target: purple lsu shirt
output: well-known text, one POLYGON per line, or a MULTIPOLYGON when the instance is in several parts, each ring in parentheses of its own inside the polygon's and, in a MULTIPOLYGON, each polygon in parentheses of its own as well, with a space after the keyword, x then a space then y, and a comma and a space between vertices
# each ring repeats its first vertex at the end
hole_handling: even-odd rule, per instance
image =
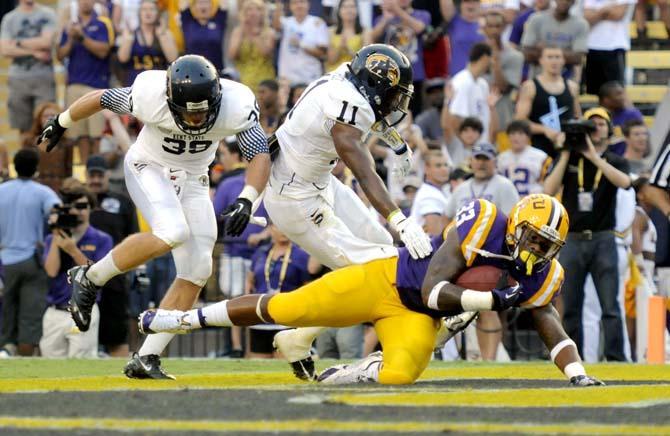
MULTIPOLYGON (((67 62, 68 78, 68 84, 81 84, 100 89, 109 88, 110 73, 109 56, 102 59, 96 56, 85 47, 82 42, 74 42, 67 62)), ((114 38, 114 34, 111 21, 106 17, 98 17, 94 11, 88 24, 83 29, 86 36, 94 40, 111 43, 114 38)), ((63 31, 60 42, 60 46, 64 46, 68 38, 66 31, 63 31)))
POLYGON ((185 53, 202 55, 213 63, 218 70, 223 70, 223 40, 226 28, 227 12, 218 9, 215 15, 207 21, 206 25, 201 25, 192 15, 190 9, 187 9, 181 13, 181 22, 185 45, 185 53))
MULTIPOLYGON (((494 205, 486 200, 476 200, 469 205, 461 209, 457 215, 456 228, 462 252, 471 244, 476 244, 480 250, 484 250, 497 255, 509 256, 509 251, 505 243, 507 217, 496 209, 494 205), (482 206, 485 201, 489 209, 494 211, 487 221, 480 219, 480 214, 484 213, 482 206), (460 212, 464 210, 473 210, 464 219, 460 212), (477 242, 477 235, 481 235, 482 239, 477 242)), ((404 247, 399 252, 398 264, 396 278, 396 286, 403 304, 410 309, 437 318, 456 314, 429 309, 422 303, 421 290, 431 256, 420 260, 413 259, 404 247)), ((528 276, 518 269, 513 261, 509 260, 486 257, 476 254, 468 267, 488 265, 505 270, 523 287, 516 306, 532 301, 534 296, 540 292, 548 291, 548 297, 557 295, 558 291, 548 287, 552 278, 548 274, 556 269, 547 267, 528 276)), ((444 241, 444 235, 432 238, 433 254, 444 241)), ((560 288, 562 279, 552 286, 560 288)))
MULTIPOLYGON (((88 229, 77 243, 79 250, 91 261, 96 262, 103 258, 112 249, 113 245, 112 237, 108 234, 89 225, 88 229)), ((59 274, 55 277, 49 280, 49 285, 47 297, 47 305, 65 305, 70 298, 72 289, 70 284, 67 281, 66 271, 75 266, 73 259, 68 255, 61 251, 61 266, 59 274)), ((53 235, 49 234, 45 240, 44 258, 46 258, 52 245, 53 235)))
POLYGON ((294 244, 292 248, 284 279, 281 284, 281 289, 276 289, 280 284, 280 277, 283 264, 283 257, 282 257, 271 263, 269 274, 269 285, 266 281, 265 274, 265 269, 267 258, 271 249, 271 244, 267 244, 257 249, 252 258, 251 270, 254 276, 255 289, 253 293, 268 293, 270 289, 288 292, 297 289, 310 280, 310 275, 308 271, 308 265, 309 255, 303 250, 294 244))
POLYGON ((451 51, 451 58, 449 66, 449 76, 452 77, 466 67, 469 59, 469 53, 473 45, 485 39, 484 35, 479 32, 480 26, 478 22, 470 22, 465 20, 457 13, 449 24, 447 29, 450 41, 451 51))

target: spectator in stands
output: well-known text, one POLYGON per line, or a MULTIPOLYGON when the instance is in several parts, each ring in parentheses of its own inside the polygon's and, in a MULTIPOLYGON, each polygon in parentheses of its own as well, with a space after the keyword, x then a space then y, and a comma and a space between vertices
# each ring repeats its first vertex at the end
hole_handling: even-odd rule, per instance
MULTIPOLYGON (((247 275, 251 268, 252 256, 261 242, 269 237, 268 231, 255 224, 249 224, 239 237, 225 236, 220 224, 219 234, 223 240, 223 253, 219 260, 219 287, 226 298, 233 298, 244 294, 247 275)), ((225 166, 234 169, 234 173, 220 182, 213 199, 215 215, 220 216, 224 209, 234 202, 244 186, 245 175, 243 159, 237 141, 233 140, 223 142, 225 166)), ((241 327, 232 327, 232 349, 228 355, 230 357, 244 357, 241 331, 241 327)), ((262 207, 255 215, 266 215, 262 207)))
POLYGON ((259 121, 264 130, 267 135, 271 135, 277 129, 282 110, 279 100, 279 85, 277 81, 273 79, 269 79, 261 82, 257 89, 256 95, 260 108, 260 116, 259 121))
MULTIPOLYGON (((46 237, 44 253, 45 262, 44 267, 50 279, 48 289, 47 299, 48 307, 42 319, 42 337, 40 341, 40 349, 43 356, 51 358, 67 358, 97 357, 98 349, 98 335, 100 316, 97 304, 93 306, 90 329, 82 333, 76 328, 68 310, 68 303, 72 289, 68 282, 66 271, 76 265, 82 265, 100 260, 112 249, 113 243, 110 235, 90 225, 89 221, 91 210, 95 204, 95 196, 76 179, 66 179, 63 184, 62 194, 65 212, 69 218, 66 226, 56 214, 52 214, 49 219, 54 227, 50 235, 46 237)), ((122 322, 126 323, 125 315, 122 322)))
POLYGON ((597 94, 604 83, 611 81, 617 81, 624 84, 624 77, 626 61, 626 53, 630 48, 630 29, 629 25, 637 0, 584 0, 583 6, 584 10, 584 17, 591 27, 589 31, 588 42, 588 51, 586 59, 585 74, 586 93, 591 94, 597 94))
POLYGON ((228 0, 219 0, 217 9, 213 4, 212 0, 193 0, 191 4, 188 0, 180 0, 180 16, 185 48, 185 53, 202 55, 213 63, 220 72, 224 68, 223 51, 223 43, 226 30, 228 0))
POLYGON ((319 17, 308 14, 308 0, 289 0, 289 8, 292 15, 287 17, 283 16, 284 9, 283 0, 278 0, 273 17, 273 26, 275 30, 282 33, 279 47, 278 62, 278 74, 279 78, 288 80, 291 86, 303 83, 309 83, 323 74, 322 61, 326 59, 329 42, 328 28, 324 20, 319 17))
POLYGON ((442 9, 442 13, 444 20, 448 23, 447 32, 449 36, 451 51, 451 56, 449 66, 449 76, 453 77, 467 66, 472 47, 485 39, 484 35, 480 33, 480 0, 462 0, 459 6, 459 12, 457 12, 452 0, 445 0, 440 2, 442 9))
POLYGON ((360 23, 357 4, 356 0, 341 0, 337 8, 336 24, 329 29, 330 37, 327 56, 327 61, 325 67, 326 72, 333 71, 343 63, 350 62, 356 52, 364 46, 370 44, 371 40, 371 36, 369 31, 363 29, 360 23))
POLYGON ((470 178, 472 174, 468 171, 461 167, 456 167, 450 171, 449 180, 449 192, 452 193, 455 191, 458 186, 470 178))
POLYGON ((499 96, 490 92, 490 87, 483 76, 489 71, 492 55, 492 48, 487 44, 482 42, 474 45, 471 50, 467 67, 454 76, 450 84, 453 91, 453 96, 448 106, 444 108, 449 113, 444 116, 451 131, 457 131, 465 117, 477 117, 483 124, 483 138, 490 139, 494 138, 498 125, 496 112, 494 108, 499 96))
POLYGON ((426 78, 425 67, 423 61, 423 42, 422 35, 431 21, 430 13, 424 10, 412 9, 411 0, 387 0, 382 3, 382 15, 376 18, 371 37, 373 41, 380 42, 394 46, 406 55, 412 65, 414 86, 414 94, 409 107, 415 116, 422 110, 423 82, 426 78))
POLYGON ((155 0, 142 0, 139 12, 139 26, 136 30, 132 31, 127 27, 123 29, 117 53, 118 60, 126 66, 125 86, 131 86, 139 73, 148 70, 165 70, 167 65, 176 59, 178 55, 178 50, 174 39, 165 22, 160 19, 158 6, 155 0))
POLYGON ((613 133, 614 139, 610 141, 610 150, 620 155, 624 154, 626 146, 625 141, 623 137, 622 126, 629 121, 643 121, 642 113, 629 102, 625 89, 620 82, 614 81, 604 83, 600 88, 598 93, 599 99, 599 104, 610 112, 614 129, 613 133))
POLYGON ((441 235, 448 220, 446 216, 447 198, 444 193, 443 189, 449 178, 449 167, 446 156, 440 150, 431 150, 424 158, 424 170, 425 178, 423 183, 420 187, 415 196, 411 211, 411 215, 418 224, 421 225, 426 233, 431 236, 441 235))
POLYGON ((617 301, 618 281, 617 253, 614 232, 617 188, 629 189, 631 183, 628 162, 607 150, 609 131, 609 114, 602 108, 594 108, 584 114, 586 119, 593 120, 597 130, 586 137, 586 147, 581 151, 572 151, 578 144, 566 144, 544 184, 545 193, 555 195, 562 189, 562 201, 570 217, 570 227, 566 243, 561 252, 561 263, 565 270, 565 282, 563 288, 564 325, 567 333, 576 343, 579 351, 583 355, 582 311, 584 296, 584 284, 587 273, 592 275, 602 310, 603 330, 605 334, 605 357, 610 361, 625 361, 623 345, 623 318, 617 301))
MULTIPOLYGON (((38 167, 38 181, 48 186, 56 192, 60 190, 62 181, 72 175, 72 147, 68 146, 70 142, 67 138, 63 137, 58 146, 48 153, 44 152, 40 152, 40 159, 38 167)), ((23 139, 23 148, 35 148, 37 143, 37 138, 42 131, 49 119, 59 114, 61 110, 60 106, 53 102, 44 102, 36 107, 31 129, 23 139)))
POLYGON ((543 192, 543 183, 553 160, 546 153, 530 145, 531 132, 529 123, 524 120, 514 120, 508 126, 506 132, 510 142, 510 149, 498 155, 498 171, 513 182, 520 197, 543 192))
POLYGON ((517 49, 507 43, 503 43, 502 35, 505 28, 505 19, 502 12, 498 10, 490 10, 485 15, 484 34, 492 51, 490 76, 486 77, 490 86, 498 90, 501 95, 495 107, 498 118, 499 126, 507 126, 514 116, 516 91, 521 84, 521 75, 524 62, 524 57, 517 49))
POLYGON ((446 138, 448 151, 454 167, 468 166, 474 145, 482 139, 484 128, 480 120, 475 117, 466 117, 461 123, 458 128, 457 135, 452 135, 446 138))
POLYGON ((563 74, 563 67, 567 67, 569 76, 574 74, 574 67, 581 65, 587 49, 589 26, 587 21, 580 15, 570 15, 570 10, 574 4, 575 0, 557 0, 555 7, 549 10, 533 14, 526 23, 521 42, 522 49, 527 63, 531 64, 530 78, 534 77, 539 74, 540 60, 543 48, 548 47, 557 47, 562 49, 564 61, 561 71, 563 74))
POLYGON ((228 45, 228 57, 233 61, 240 76, 240 82, 255 90, 261 82, 275 78, 274 60, 275 48, 275 33, 269 24, 269 18, 266 3, 261 0, 245 0, 241 5, 239 13, 239 23, 232 31, 228 45))
POLYGON ((581 109, 578 98, 579 94, 579 89, 576 83, 568 79, 563 78, 561 74, 564 64, 564 58, 563 51, 559 47, 542 47, 539 63, 541 67, 540 73, 534 78, 523 83, 518 99, 516 110, 516 118, 529 121, 532 133, 531 144, 553 158, 556 156, 555 145, 561 132, 561 123, 581 115, 581 109))
MULTIPOLYGON (((113 6, 111 17, 116 31, 121 33, 125 28, 132 32, 134 32, 140 25, 140 16, 141 0, 115 0, 111 2, 113 6)), ((173 2, 168 2, 169 4, 173 2)))
POLYGON ((444 132, 441 126, 441 115, 444 103, 444 90, 445 82, 443 78, 428 79, 425 83, 425 91, 426 95, 425 108, 416 118, 416 123, 421 129, 426 144, 431 148, 440 148, 444 142, 444 132))
MULTIPOLYGON (((516 189, 510 180, 497 173, 496 166, 497 151, 491 143, 481 142, 473 147, 470 165, 472 169, 473 177, 460 184, 453 192, 447 203, 445 215, 450 219, 454 219, 458 209, 476 199, 485 199, 491 201, 503 214, 508 214, 514 205, 520 199, 516 189)), ((477 325, 479 329, 477 333, 481 355, 484 360, 495 360, 502 336, 502 330, 500 320, 495 312, 481 312, 477 325)))
POLYGON ((5 57, 11 59, 8 75, 8 114, 11 127, 19 130, 21 134, 27 134, 31 128, 34 110, 42 102, 55 101, 55 85, 52 60, 52 45, 56 29, 57 20, 54 12, 51 8, 38 4, 33 0, 19 0, 17 7, 3 17, 0 26, 0 54, 5 57))
MULTIPOLYGON (((101 155, 94 155, 89 158, 86 164, 86 179, 87 187, 95 197, 95 204, 90 213, 90 223, 96 228, 112 236, 113 245, 120 243, 125 237, 138 231, 137 219, 135 207, 128 197, 110 192, 109 187, 109 173, 105 158, 101 155)), ((117 357, 128 357, 128 340, 129 322, 136 321, 129 318, 127 277, 119 274, 103 286, 99 306, 100 313, 99 342, 109 355, 117 357)))
MULTIPOLYGON (((260 247, 256 249, 250 261, 250 269, 247 273, 246 293, 266 294, 270 295, 282 292, 289 292, 302 286, 310 280, 308 269, 309 255, 293 243, 274 225, 270 225, 271 243, 260 247)), ((273 339, 277 331, 281 330, 282 326, 264 324, 266 325, 250 327, 250 338, 249 357, 262 357, 269 358, 273 357, 273 339)), ((357 356, 350 356, 342 358, 351 358, 360 357, 360 351, 357 356)), ((362 332, 359 348, 362 348, 362 332)))
POLYGON ((648 170, 649 166, 645 160, 650 155, 651 151, 649 139, 649 130, 643 121, 639 120, 630 120, 624 124, 622 129, 625 140, 625 151, 623 156, 629 163, 631 173, 638 175, 648 170))
POLYGON ((636 25, 638 39, 648 39, 647 30, 647 22, 648 10, 649 6, 658 8, 658 15, 660 19, 664 24, 668 33, 670 33, 670 2, 666 0, 649 1, 647 0, 638 0, 637 2, 634 16, 636 25))
POLYGON ((551 4, 550 0, 534 0, 532 6, 519 13, 513 20, 511 32, 509 38, 509 42, 517 48, 521 49, 521 43, 523 34, 525 29, 525 25, 528 20, 533 14, 547 10, 551 4))
MULTIPOLYGON (((57 50, 57 59, 62 62, 67 58, 67 69, 66 106, 70 105, 76 100, 92 90, 109 88, 110 72, 109 54, 114 43, 114 33, 111 22, 107 17, 100 16, 93 10, 94 0, 78 0, 78 10, 77 21, 68 23, 61 36, 60 45, 57 50)), ((76 141, 79 148, 81 161, 85 162, 90 154, 96 154, 104 127, 104 118, 101 114, 97 114, 78 122, 68 129, 68 136, 76 141)))
POLYGON ((0 347, 12 354, 16 351, 23 356, 31 356, 41 336, 40 321, 46 305, 47 278, 42 265, 42 245, 44 234, 44 223, 52 208, 61 202, 56 193, 49 188, 32 180, 38 167, 39 155, 35 149, 22 149, 17 152, 14 158, 14 166, 19 178, 0 184, 0 260, 4 269, 4 289, 1 338, 0 347))

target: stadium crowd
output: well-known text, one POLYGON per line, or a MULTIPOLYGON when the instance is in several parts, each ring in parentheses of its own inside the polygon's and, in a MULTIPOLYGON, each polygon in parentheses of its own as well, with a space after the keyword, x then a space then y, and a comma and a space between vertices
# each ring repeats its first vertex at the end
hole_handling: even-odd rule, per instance
MULTIPOLYGON (((76 0, 59 2, 54 8, 29 0, 19 0, 16 8, 4 14, 0 28, 0 52, 10 60, 8 110, 11 126, 21 132, 21 149, 12 158, 17 177, 10 180, 8 151, 0 144, 0 244, 2 304, 1 357, 35 355, 62 357, 126 356, 139 347, 136 317, 144 310, 158 305, 176 273, 169 253, 107 283, 98 299, 90 330, 82 334, 74 326, 66 309, 70 290, 65 270, 100 259, 128 234, 149 229, 128 198, 123 171, 123 157, 142 127, 132 118, 107 111, 71 126, 59 147, 47 154, 36 149, 37 137, 49 119, 90 90, 130 86, 141 71, 164 68, 182 53, 205 55, 219 70, 222 77, 250 86, 260 107, 259 122, 270 137, 310 83, 347 61, 363 46, 378 41, 398 47, 412 62, 414 88, 410 115, 396 128, 415 156, 410 174, 402 179, 391 174, 393 151, 373 134, 365 140, 394 200, 431 235, 439 235, 461 207, 478 198, 487 199, 505 213, 524 195, 543 192, 560 196, 570 216, 570 232, 560 257, 566 278, 561 297, 556 300, 567 332, 586 361, 636 361, 634 292, 657 293, 655 267, 670 267, 668 218, 654 208, 644 187, 649 180, 666 189, 668 175, 651 174, 654 161, 643 116, 626 95, 626 52, 631 49, 630 22, 634 18, 640 35, 645 35, 645 17, 656 14, 670 27, 667 1, 657 1, 655 6, 633 0, 484 0, 276 0, 76 0), (573 120, 590 120, 594 126, 580 152, 579 137, 563 126, 573 120), (598 105, 583 112, 579 96, 584 93, 597 95, 598 105), (54 71, 65 69, 64 98, 60 98, 54 71)), ((290 292, 328 271, 272 226, 249 225, 239 237, 224 236, 221 222, 212 275, 200 298, 202 303, 252 293, 290 292)), ((452 360, 466 349, 468 359, 509 359, 508 318, 488 311, 460 339, 447 344, 438 357, 452 360)), ((209 178, 212 202, 217 216, 236 200, 244 185, 245 162, 234 136, 221 141, 209 178)), ((320 357, 357 358, 372 352, 378 343, 371 328, 360 326, 324 332, 315 345, 320 357)), ((218 355, 232 357, 273 357, 272 338, 282 325, 262 325, 245 330, 233 326, 229 343, 218 355)), ((351 172, 340 162, 332 173, 367 201, 351 172)), ((369 219, 385 222, 371 206, 369 219)), ((523 315, 510 321, 522 325, 523 315)))

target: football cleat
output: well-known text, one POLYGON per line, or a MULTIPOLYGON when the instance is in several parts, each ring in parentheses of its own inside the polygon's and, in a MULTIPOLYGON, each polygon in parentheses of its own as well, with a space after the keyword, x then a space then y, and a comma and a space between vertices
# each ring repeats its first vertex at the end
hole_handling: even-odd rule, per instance
POLYGON ((340 384, 363 383, 374 382, 378 381, 378 377, 381 366, 383 362, 383 356, 381 351, 372 353, 363 359, 351 364, 338 365, 328 368, 318 377, 317 381, 326 384, 340 384))
POLYGON ((191 324, 185 320, 187 313, 179 310, 153 309, 149 309, 141 313, 138 318, 138 326, 140 333, 145 334, 165 333, 182 334, 187 333, 191 328, 191 324))
POLYGON ((72 287, 71 297, 69 301, 69 311, 73 320, 80 331, 84 332, 88 330, 90 326, 92 308, 96 301, 97 293, 100 288, 92 283, 85 275, 90 266, 77 266, 67 270, 67 279, 72 287))
POLYGON ((318 375, 316 372, 314 362, 311 356, 311 344, 300 343, 298 339, 294 337, 295 329, 289 329, 278 332, 275 336, 273 342, 273 347, 283 355, 288 360, 294 374, 299 379, 307 381, 312 381, 317 379, 318 375))
POLYGON ((144 356, 140 356, 136 353, 134 353, 132 358, 125 366, 123 372, 128 378, 145 379, 154 379, 175 380, 175 377, 164 371, 161 367, 160 357, 156 354, 152 354, 144 356))
POLYGON ((458 333, 464 330, 469 326, 471 322, 478 318, 479 312, 467 311, 456 315, 444 318, 441 326, 437 334, 435 345, 435 349, 440 349, 451 339, 458 333))

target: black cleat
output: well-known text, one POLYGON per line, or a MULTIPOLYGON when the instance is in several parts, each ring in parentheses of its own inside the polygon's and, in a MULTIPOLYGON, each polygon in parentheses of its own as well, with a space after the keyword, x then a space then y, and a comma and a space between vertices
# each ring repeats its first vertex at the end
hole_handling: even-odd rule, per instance
POLYGON ((125 365, 123 373, 129 378, 144 379, 154 379, 175 380, 175 377, 167 373, 161 367, 160 357, 156 354, 152 354, 144 356, 139 356, 138 353, 134 353, 132 359, 125 365))
POLYGON ((290 362, 294 375, 298 378, 305 381, 313 381, 317 379, 318 375, 316 372, 314 362, 311 356, 304 359, 294 362, 290 362))
POLYGON ((72 284, 72 289, 71 298, 69 302, 69 309, 71 316, 79 330, 83 332, 87 331, 90 326, 92 308, 96 301, 97 293, 100 288, 92 283, 85 275, 90 266, 77 266, 67 270, 68 283, 72 284))

